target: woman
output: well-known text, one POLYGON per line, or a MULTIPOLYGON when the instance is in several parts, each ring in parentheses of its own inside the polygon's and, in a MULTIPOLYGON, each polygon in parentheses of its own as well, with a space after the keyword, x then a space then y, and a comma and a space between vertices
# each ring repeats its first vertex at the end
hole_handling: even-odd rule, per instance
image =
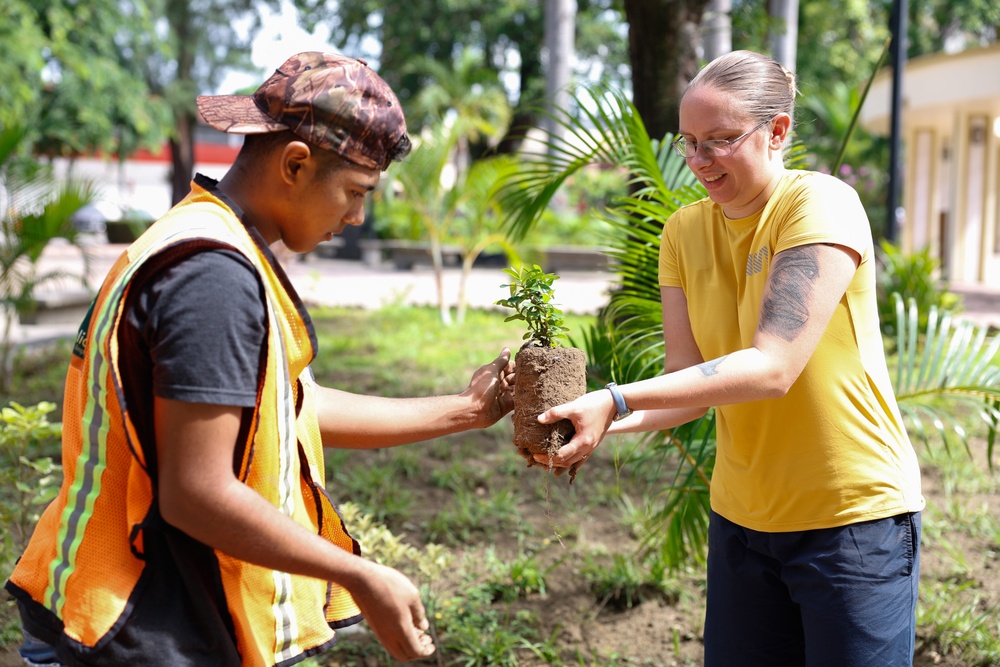
POLYGON ((717 458, 711 488, 705 651, 706 666, 853 665, 911 665, 917 593, 921 495, 918 463, 902 424, 886 368, 877 315, 873 242, 867 217, 854 190, 829 175, 784 169, 782 153, 792 127, 796 89, 793 75, 771 58, 744 51, 724 55, 706 66, 689 85, 680 103, 680 133, 673 145, 708 192, 709 197, 679 210, 664 224, 659 267, 667 371, 662 376, 594 392, 541 414, 543 424, 569 417, 578 431, 552 462, 559 468, 582 464, 606 434, 668 429, 717 408, 717 458))

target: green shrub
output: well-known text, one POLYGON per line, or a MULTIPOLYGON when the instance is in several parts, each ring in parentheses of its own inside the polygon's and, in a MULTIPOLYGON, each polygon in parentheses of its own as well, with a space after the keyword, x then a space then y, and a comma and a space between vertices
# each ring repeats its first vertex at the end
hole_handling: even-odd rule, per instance
POLYGON ((58 490, 61 467, 48 456, 38 456, 38 452, 60 438, 61 423, 49 423, 47 415, 57 407, 46 401, 27 408, 14 401, 0 411, 0 523, 6 527, 3 544, 3 562, 5 566, 23 549, 39 517, 41 507, 53 499, 58 490))
POLYGON ((920 314, 919 329, 924 331, 928 322, 928 316, 933 306, 940 310, 956 312, 961 308, 961 301, 959 296, 947 290, 940 280, 940 264, 927 248, 919 252, 908 254, 889 242, 882 240, 878 253, 880 266, 877 276, 879 316, 882 330, 887 337, 896 334, 896 310, 892 294, 898 292, 905 302, 914 301, 920 314))
POLYGON ((452 664, 467 667, 515 667, 519 665, 518 650, 534 651, 539 643, 539 620, 536 614, 528 610, 513 610, 495 607, 491 603, 491 593, 486 587, 472 586, 460 596, 444 601, 433 614, 440 634, 440 647, 442 651, 457 656, 452 664))

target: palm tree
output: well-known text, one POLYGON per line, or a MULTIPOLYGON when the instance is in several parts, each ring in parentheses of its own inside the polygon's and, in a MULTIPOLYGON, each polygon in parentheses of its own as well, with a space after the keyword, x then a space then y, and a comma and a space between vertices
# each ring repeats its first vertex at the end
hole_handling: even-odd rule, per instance
POLYGON ((991 469, 1000 415, 1000 365, 997 360, 1000 349, 1000 335, 990 335, 989 328, 953 316, 952 312, 932 305, 927 313, 920 312, 915 298, 904 299, 899 293, 893 293, 892 298, 896 308, 896 333, 895 338, 897 369, 894 385, 900 408, 907 420, 910 434, 924 443, 929 443, 933 433, 946 449, 954 439, 962 444, 971 457, 970 439, 964 425, 970 414, 982 421, 986 430, 986 460, 991 469), (921 321, 926 321, 926 328, 921 330, 921 321))
MULTIPOLYGON (((613 292, 597 326, 584 341, 593 370, 623 384, 663 372, 664 349, 657 269, 658 249, 663 222, 680 206, 705 196, 682 160, 668 149, 671 136, 651 141, 635 107, 619 93, 584 87, 574 98, 574 107, 587 110, 578 118, 565 109, 558 112, 556 120, 566 128, 566 138, 552 137, 548 146, 527 158, 521 170, 509 178, 499 194, 507 212, 507 225, 515 237, 523 237, 541 217, 552 197, 571 174, 592 163, 620 165, 630 173, 631 194, 613 201, 603 215, 614 230, 605 242, 621 287, 613 292)), ((910 430, 927 443, 925 421, 936 425, 944 443, 957 439, 969 447, 970 434, 961 428, 962 416, 972 408, 986 425, 990 463, 1000 415, 1000 371, 996 359, 998 339, 989 340, 985 331, 935 315, 924 334, 918 330, 919 315, 914 308, 898 315, 900 370, 896 380, 897 398, 910 430)), ((709 484, 715 459, 714 415, 711 411, 701 419, 667 432, 647 434, 630 467, 661 490, 645 507, 643 556, 655 556, 657 562, 673 568, 703 556, 707 533, 709 484)), ((801 150, 792 150, 792 159, 801 161, 801 150)))
POLYGON ((387 198, 391 200, 393 214, 409 217, 412 228, 422 230, 430 242, 437 298, 442 322, 447 325, 452 323, 451 310, 444 294, 443 247, 446 243, 458 245, 462 259, 456 319, 462 323, 466 309, 465 285, 475 259, 490 246, 498 246, 506 253, 509 263, 519 262, 518 254, 501 231, 499 206, 493 194, 498 181, 513 170, 514 164, 510 158, 494 157, 478 161, 468 170, 449 179, 443 177, 458 137, 458 128, 438 125, 423 134, 411 155, 394 169, 393 176, 403 190, 396 194, 391 184, 386 188, 387 198))
POLYGON ((421 58, 411 66, 411 70, 419 73, 430 80, 415 99, 414 108, 417 118, 433 124, 444 123, 450 126, 456 138, 454 164, 457 175, 465 174, 471 162, 470 144, 487 141, 498 141, 508 129, 512 114, 510 104, 494 73, 483 65, 483 56, 470 48, 465 48, 453 64, 444 64, 431 58, 421 58))
POLYGON ((83 252, 84 270, 82 275, 77 276, 58 269, 39 272, 38 263, 45 248, 54 238, 64 238, 76 245, 78 236, 70 221, 71 214, 95 198, 91 184, 70 182, 58 186, 52 178, 51 171, 27 155, 30 131, 25 127, 9 126, 0 130, 0 246, 0 307, 2 311, 3 327, 0 337, 0 389, 5 389, 11 373, 13 343, 11 337, 14 319, 34 306, 34 291, 41 284, 68 278, 79 279, 85 286, 88 256, 83 252))
MULTIPOLYGON (((395 167, 391 177, 403 188, 392 214, 409 217, 413 228, 424 230, 430 243, 436 291, 442 323, 451 324, 451 313, 444 296, 442 248, 445 230, 450 222, 449 209, 450 190, 444 186, 442 177, 454 144, 454 136, 439 125, 425 132, 408 158, 395 167)), ((385 187, 387 203, 392 203, 397 197, 391 182, 385 187)))
POLYGON ((459 246, 462 262, 456 313, 457 323, 463 323, 467 307, 466 286, 475 260, 489 247, 497 247, 505 253, 507 265, 518 265, 521 260, 518 252, 501 228, 502 212, 495 194, 497 188, 517 167, 517 161, 511 156, 498 156, 475 161, 463 180, 455 186, 461 191, 455 202, 459 212, 454 227, 449 234, 453 242, 459 246))

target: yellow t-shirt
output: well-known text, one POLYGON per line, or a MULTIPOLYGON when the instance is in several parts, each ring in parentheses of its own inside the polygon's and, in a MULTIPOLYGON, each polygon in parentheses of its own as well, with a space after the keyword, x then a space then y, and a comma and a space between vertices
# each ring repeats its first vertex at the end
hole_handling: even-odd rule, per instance
POLYGON ((860 254, 862 262, 809 362, 785 397, 717 407, 717 459, 711 483, 711 504, 714 511, 738 524, 754 530, 777 532, 827 528, 919 510, 923 507, 917 458, 904 429, 887 371, 877 313, 873 242, 867 216, 854 190, 832 176, 806 171, 787 171, 761 213, 739 220, 726 219, 721 207, 707 198, 680 209, 665 222, 660 252, 659 284, 684 289, 694 339, 706 361, 749 347, 757 327, 760 303, 774 255, 804 244, 833 243, 851 248, 860 254))

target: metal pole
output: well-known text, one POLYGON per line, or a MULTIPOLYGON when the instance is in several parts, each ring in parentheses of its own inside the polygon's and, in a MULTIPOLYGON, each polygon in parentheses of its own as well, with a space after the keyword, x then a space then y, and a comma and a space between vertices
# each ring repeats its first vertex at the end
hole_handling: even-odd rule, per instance
POLYGON ((906 40, 908 5, 907 0, 894 0, 890 21, 892 34, 891 53, 893 68, 891 110, 889 188, 887 195, 887 209, 885 239, 895 244, 899 227, 903 222, 905 215, 901 202, 902 178, 902 97, 903 79, 906 57, 906 40))

